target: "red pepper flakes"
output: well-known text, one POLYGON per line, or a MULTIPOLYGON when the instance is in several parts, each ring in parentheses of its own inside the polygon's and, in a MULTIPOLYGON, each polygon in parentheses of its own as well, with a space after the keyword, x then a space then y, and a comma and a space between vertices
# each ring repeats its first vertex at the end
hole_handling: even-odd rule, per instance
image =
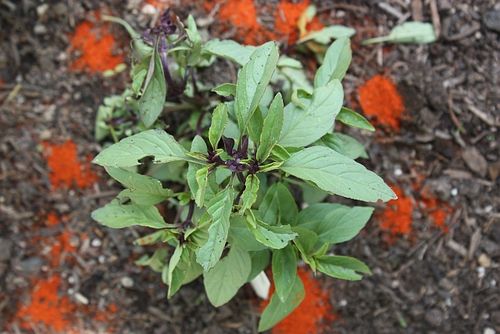
POLYGON ((403 100, 398 91, 396 86, 391 79, 381 75, 375 75, 358 88, 359 101, 364 114, 374 118, 374 123, 384 126, 396 131, 400 131, 400 121, 405 110, 403 100))
POLYGON ((381 230, 385 233, 383 237, 387 243, 392 244, 398 237, 411 235, 412 229, 412 215, 414 206, 411 198, 406 196, 399 186, 391 186, 393 190, 399 199, 389 201, 385 209, 382 213, 377 215, 381 230))
MULTIPOLYGON (((337 316, 334 312, 330 303, 329 298, 330 291, 323 289, 310 271, 300 267, 298 270, 298 275, 301 279, 303 283, 305 291, 305 297, 301 304, 290 314, 272 329, 272 334, 317 334, 326 333, 332 322, 336 320, 337 316)), ((262 301, 260 307, 262 311, 270 301, 262 301)), ((269 292, 273 293, 274 289, 274 284, 269 292)))
POLYGON ((78 159, 76 146, 74 142, 70 140, 68 140, 62 144, 53 144, 46 142, 42 143, 44 148, 44 152, 50 172, 50 180, 52 189, 67 188, 77 188, 82 189, 87 188, 94 184, 98 179, 97 175, 90 169, 90 158, 83 162, 78 159))
MULTIPOLYGON (((70 65, 70 69, 74 71, 102 72, 115 69, 117 65, 124 63, 124 57, 122 53, 115 53, 115 49, 117 45, 115 38, 110 32, 109 28, 109 24, 101 23, 96 23, 89 21, 84 21, 78 24, 74 32, 70 38, 70 51, 77 51, 81 53, 80 57, 73 61, 70 65)), ((90 13, 99 21, 100 16, 99 12, 90 13)))

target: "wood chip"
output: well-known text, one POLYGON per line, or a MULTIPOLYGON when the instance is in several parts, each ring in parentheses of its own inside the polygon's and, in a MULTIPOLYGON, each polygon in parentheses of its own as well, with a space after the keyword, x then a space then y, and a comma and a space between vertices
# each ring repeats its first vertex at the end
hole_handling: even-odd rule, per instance
POLYGON ((467 148, 462 152, 462 158, 466 164, 469 168, 471 170, 476 173, 482 177, 486 176, 488 168, 488 164, 486 160, 476 147, 471 146, 467 148))
POLYGON ((446 244, 447 247, 456 252, 464 257, 467 257, 467 249, 462 245, 458 243, 452 239, 450 239, 446 244))

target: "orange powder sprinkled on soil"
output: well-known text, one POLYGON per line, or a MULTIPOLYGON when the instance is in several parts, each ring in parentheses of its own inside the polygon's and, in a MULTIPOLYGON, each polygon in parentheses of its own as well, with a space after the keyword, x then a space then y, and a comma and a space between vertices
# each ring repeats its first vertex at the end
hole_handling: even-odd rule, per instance
POLYGON ((411 198, 407 197, 399 187, 393 185, 392 189, 398 197, 398 199, 389 201, 384 211, 378 215, 378 219, 380 222, 380 227, 382 231, 386 232, 387 235, 384 237, 388 243, 393 243, 397 237, 409 235, 412 231, 412 221, 413 203, 411 198))
POLYGON ((453 211, 453 209, 448 203, 444 202, 432 195, 430 191, 424 186, 420 192, 421 198, 421 202, 424 207, 423 211, 430 217, 434 226, 440 229, 446 234, 449 230, 448 226, 446 225, 446 221, 448 217, 453 211))
POLYGON ((31 300, 29 304, 20 306, 16 314, 16 318, 20 320, 22 329, 29 329, 35 327, 31 325, 43 325, 50 330, 57 332, 64 332, 71 328, 72 321, 71 317, 75 308, 67 296, 59 297, 59 291, 61 280, 60 276, 55 275, 45 279, 39 280, 34 287, 31 296, 31 300))
POLYGON ((77 249, 71 244, 71 240, 72 234, 67 230, 65 230, 55 239, 51 249, 51 255, 50 260, 53 267, 59 266, 62 260, 62 258, 65 254, 74 252, 77 249))
MULTIPOLYGON (((309 0, 300 1, 295 3, 290 0, 281 0, 276 8, 266 4, 264 10, 269 11, 274 10, 274 30, 262 25, 257 18, 259 14, 254 2, 254 0, 213 0, 206 1, 204 6, 207 11, 213 10, 219 4, 218 18, 221 25, 227 29, 235 29, 235 34, 234 38, 240 42, 251 45, 258 45, 271 40, 286 41, 290 44, 295 43, 298 38, 298 21, 301 15, 309 5, 309 0)), ((320 30, 323 26, 315 17, 307 26, 308 31, 320 30)))
POLYGON ((90 160, 82 163, 78 160, 77 153, 77 149, 75 144, 72 140, 68 140, 60 145, 43 142, 44 151, 48 166, 50 170, 50 181, 53 189, 76 187, 81 189, 89 187, 97 181, 97 176, 90 168, 90 160))
MULTIPOLYGON (((292 44, 296 42, 299 36, 299 33, 297 24, 300 17, 309 5, 309 1, 305 1, 294 3, 288 0, 283 0, 279 3, 275 18, 275 29, 282 38, 287 36, 288 44, 292 44)), ((312 31, 319 30, 324 27, 318 20, 316 16, 312 21, 307 24, 307 31, 312 31)))
MULTIPOLYGON (((336 320, 336 316, 329 301, 329 292, 321 288, 320 284, 313 276, 311 272, 303 268, 298 268, 298 274, 304 285, 305 293, 305 297, 302 303, 290 314, 272 329, 272 334, 318 334, 325 333, 331 323, 336 320)), ((269 301, 263 301, 260 308, 263 310, 269 301)), ((271 294, 275 287, 271 286, 271 294)))
MULTIPOLYGON (((81 56, 74 61, 70 66, 70 70, 77 71, 86 70, 90 72, 102 72, 113 69, 118 65, 124 62, 123 54, 114 54, 114 50, 116 43, 114 36, 110 33, 108 24, 101 24, 97 25, 89 21, 82 21, 76 28, 70 39, 71 50, 75 50, 81 53, 81 56)), ((99 17, 98 13, 94 16, 99 17)))
POLYGON ((398 92, 395 84, 388 78, 381 75, 376 75, 364 83, 358 90, 359 101, 364 114, 370 117, 373 117, 375 123, 385 126, 397 131, 400 129, 400 120, 405 109, 402 97, 398 92))
POLYGON ((59 224, 59 219, 56 213, 54 212, 50 212, 47 214, 46 221, 46 225, 50 227, 50 226, 54 226, 59 224))
POLYGON ((152 6, 157 9, 157 10, 162 11, 168 8, 172 5, 174 1, 170 0, 147 0, 144 2, 152 6))

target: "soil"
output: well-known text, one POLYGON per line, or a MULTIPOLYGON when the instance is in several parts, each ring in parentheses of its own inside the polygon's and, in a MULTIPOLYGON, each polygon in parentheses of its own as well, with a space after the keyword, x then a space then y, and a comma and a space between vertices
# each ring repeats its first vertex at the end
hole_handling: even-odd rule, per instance
MULTIPOLYGON (((359 109, 357 89, 376 74, 384 75, 394 80, 406 106, 398 130, 382 127, 374 134, 343 128, 366 144, 370 158, 362 161, 402 191, 414 204, 411 233, 387 240, 376 215, 362 233, 352 241, 338 246, 334 252, 362 258, 372 269, 373 275, 359 282, 345 282, 317 275, 329 295, 336 319, 326 333, 500 333, 500 194, 499 85, 500 63, 499 6, 492 0, 432 1, 394 1, 316 1, 321 22, 326 25, 334 23, 354 27, 358 31, 353 40, 353 62, 344 82, 348 106, 359 109), (360 40, 389 32, 396 23, 419 18, 439 25, 439 41, 428 45, 391 45, 361 46, 360 40), (446 218, 447 229, 436 228, 428 208, 430 195, 440 206, 452 208, 446 218)), ((101 227, 91 220, 90 212, 112 198, 119 189, 97 168, 92 168, 100 179, 87 188, 69 187, 53 189, 43 143, 62 144, 69 140, 76 144, 79 161, 84 164, 102 148, 93 139, 94 120, 97 108, 105 96, 121 92, 128 80, 127 71, 105 78, 99 73, 73 72, 71 64, 79 57, 70 47, 71 36, 77 25, 95 10, 107 11, 124 18, 136 27, 145 28, 152 18, 142 11, 144 5, 139 1, 0 1, 0 332, 5 333, 51 333, 56 331, 72 333, 256 333, 259 302, 248 285, 229 304, 217 309, 209 304, 199 280, 185 287, 169 301, 159 274, 133 264, 141 255, 150 253, 151 249, 132 246, 133 240, 144 231, 138 229, 112 230, 101 227), (40 290, 49 285, 59 293, 56 308, 66 320, 55 327, 50 321, 30 321, 25 318, 40 290)), ((203 23, 202 33, 207 36, 230 38, 235 31, 220 32, 215 12, 206 13, 201 0, 182 7, 175 1, 171 1, 183 19, 190 11, 203 23)), ((118 42, 113 47, 113 54, 127 54, 128 38, 120 27, 110 26, 110 31, 118 42)), ((38 311, 48 310, 48 301, 41 298, 39 309, 32 310, 31 319, 45 319, 38 311)), ((271 14, 261 13, 263 25, 272 26, 271 14)), ((286 51, 293 55, 295 49, 290 45, 286 51)), ((381 205, 377 209, 381 214, 385 207, 381 205)))

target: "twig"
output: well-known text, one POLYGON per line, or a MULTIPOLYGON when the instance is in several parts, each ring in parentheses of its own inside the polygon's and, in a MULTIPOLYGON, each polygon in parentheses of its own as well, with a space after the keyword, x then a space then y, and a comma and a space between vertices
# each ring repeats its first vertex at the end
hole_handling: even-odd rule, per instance
POLYGON ((432 20, 436 37, 437 38, 439 38, 441 31, 441 27, 440 18, 437 5, 435 0, 431 0, 429 4, 430 5, 432 20))

